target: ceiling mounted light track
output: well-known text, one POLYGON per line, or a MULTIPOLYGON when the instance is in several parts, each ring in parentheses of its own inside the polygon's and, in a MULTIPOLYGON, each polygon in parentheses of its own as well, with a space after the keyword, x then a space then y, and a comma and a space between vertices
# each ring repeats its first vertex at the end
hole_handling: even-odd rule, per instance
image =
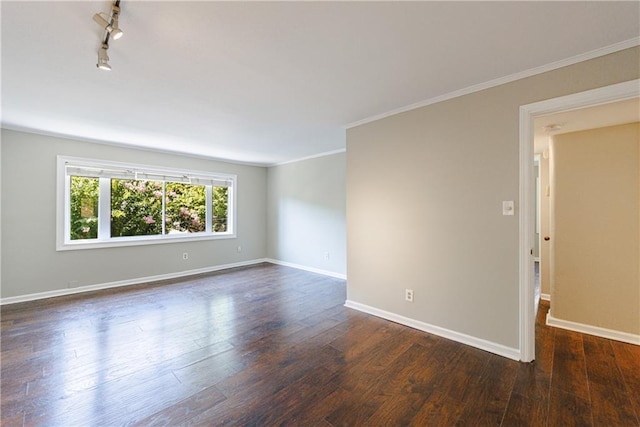
POLYGON ((103 12, 96 13, 93 17, 94 21, 98 23, 105 31, 101 46, 98 51, 98 61, 96 65, 99 69, 106 70, 111 70, 111 67, 108 62, 109 58, 107 53, 110 38, 114 40, 120 39, 124 32, 119 27, 118 23, 120 11, 120 0, 114 0, 111 6, 111 10, 108 14, 103 12))

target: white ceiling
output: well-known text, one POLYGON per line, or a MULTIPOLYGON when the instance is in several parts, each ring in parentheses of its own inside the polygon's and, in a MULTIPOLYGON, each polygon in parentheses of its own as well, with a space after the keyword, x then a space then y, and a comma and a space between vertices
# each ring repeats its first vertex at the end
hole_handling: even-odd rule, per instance
POLYGON ((640 99, 635 98, 626 100, 599 105, 542 116, 534 118, 534 149, 535 153, 542 153, 545 149, 549 147, 549 137, 551 136, 573 132, 612 126, 636 122, 640 122, 640 99), (554 125, 559 128, 554 130, 549 130, 545 127, 554 125))
POLYGON ((345 125, 478 84, 637 38, 640 34, 640 2, 630 2, 246 2, 122 1, 120 25, 126 34, 109 48, 111 73, 95 68, 102 31, 92 19, 93 13, 109 10, 110 1, 30 2, 1 1, 2 46, 2 127, 11 128, 260 164, 273 164, 345 148, 345 125))

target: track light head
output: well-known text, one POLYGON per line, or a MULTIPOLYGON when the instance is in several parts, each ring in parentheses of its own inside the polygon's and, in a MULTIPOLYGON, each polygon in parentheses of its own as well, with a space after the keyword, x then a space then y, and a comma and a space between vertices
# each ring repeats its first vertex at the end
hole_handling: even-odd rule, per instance
POLYGON ((95 22, 96 22, 110 34, 111 38, 115 40, 122 38, 123 32, 118 26, 118 16, 116 12, 110 19, 111 23, 103 17, 104 13, 103 12, 94 14, 93 18, 95 22))
POLYGON ((121 38, 123 34, 123 32, 118 26, 118 22, 117 17, 114 17, 113 24, 110 26, 111 30, 107 29, 114 40, 117 40, 121 38))
POLYGON ((109 61, 109 57, 107 53, 108 46, 107 44, 103 44, 101 48, 99 49, 98 54, 98 61, 96 65, 98 68, 103 70, 110 71, 111 67, 108 62, 109 61))

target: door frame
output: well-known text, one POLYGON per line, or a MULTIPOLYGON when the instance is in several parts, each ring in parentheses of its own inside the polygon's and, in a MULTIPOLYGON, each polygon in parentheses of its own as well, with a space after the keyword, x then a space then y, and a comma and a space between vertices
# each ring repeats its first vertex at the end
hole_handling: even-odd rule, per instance
POLYGON ((520 111, 519 162, 520 160, 519 211, 519 340, 520 360, 524 362, 532 362, 535 358, 535 306, 534 259, 532 253, 535 234, 535 183, 533 163, 534 155, 534 119, 539 116, 577 109, 640 97, 640 79, 626 82, 538 102, 521 106, 520 111))

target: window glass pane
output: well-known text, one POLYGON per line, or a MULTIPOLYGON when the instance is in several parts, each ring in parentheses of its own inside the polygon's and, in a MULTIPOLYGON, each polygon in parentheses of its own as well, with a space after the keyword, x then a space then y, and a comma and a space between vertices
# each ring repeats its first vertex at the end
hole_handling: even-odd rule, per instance
POLYGON ((212 202, 213 206, 212 215, 212 232, 226 232, 228 223, 228 187, 218 187, 214 186, 212 189, 212 202))
POLYGON ((162 233, 162 201, 163 195, 162 182, 153 181, 111 179, 111 237, 134 236, 157 235, 162 233))
POLYGON ((75 176, 71 176, 70 201, 70 240, 89 239, 96 239, 98 231, 98 209, 99 179, 75 176))
POLYGON ((206 231, 206 194, 204 185, 196 185, 171 182, 166 182, 166 213, 165 234, 194 233, 206 231))

